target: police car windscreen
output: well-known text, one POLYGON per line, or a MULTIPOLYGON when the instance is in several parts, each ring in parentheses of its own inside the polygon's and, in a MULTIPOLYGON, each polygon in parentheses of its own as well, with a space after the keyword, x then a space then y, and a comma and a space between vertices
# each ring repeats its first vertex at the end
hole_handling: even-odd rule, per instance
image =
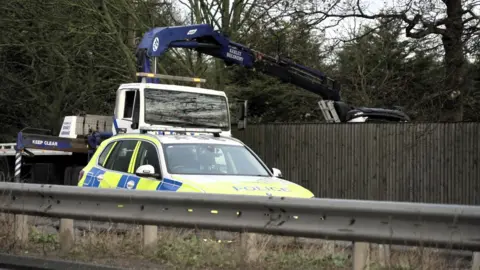
POLYGON ((230 128, 228 117, 228 105, 225 97, 198 93, 175 91, 159 89, 151 89, 145 88, 145 122, 149 124, 158 125, 177 125, 187 127, 201 127, 220 128, 226 130, 230 128))
POLYGON ((168 172, 172 174, 185 174, 208 175, 225 175, 248 176, 269 176, 269 172, 252 153, 243 146, 218 144, 194 143, 183 144, 179 143, 173 144, 163 144, 167 168, 168 172))

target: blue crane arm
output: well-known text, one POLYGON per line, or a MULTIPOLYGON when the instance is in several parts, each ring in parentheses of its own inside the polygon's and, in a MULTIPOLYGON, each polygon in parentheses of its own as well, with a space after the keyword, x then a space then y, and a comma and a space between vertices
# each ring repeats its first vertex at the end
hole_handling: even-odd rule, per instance
POLYGON ((223 61, 228 65, 239 65, 249 69, 253 69, 277 78, 285 83, 289 83, 319 95, 324 99, 337 101, 340 100, 340 88, 338 83, 327 77, 324 73, 298 64, 290 60, 270 56, 251 49, 241 44, 230 41, 228 37, 215 30, 209 24, 198 24, 195 25, 153 28, 144 35, 137 49, 137 65, 140 72, 151 73, 150 64, 150 59, 156 57, 161 57, 170 48, 183 48, 192 49, 201 53, 225 60, 223 61))

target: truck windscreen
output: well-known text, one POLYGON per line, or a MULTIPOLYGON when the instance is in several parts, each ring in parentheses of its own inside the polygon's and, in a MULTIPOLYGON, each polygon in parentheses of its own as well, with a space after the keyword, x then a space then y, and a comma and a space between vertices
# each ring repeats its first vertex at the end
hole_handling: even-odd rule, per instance
POLYGON ((223 130, 229 130, 230 126, 228 112, 228 107, 226 98, 222 96, 199 93, 177 91, 169 90, 145 88, 144 92, 145 102, 145 122, 154 125, 177 125, 187 127, 197 127, 220 128, 223 130))

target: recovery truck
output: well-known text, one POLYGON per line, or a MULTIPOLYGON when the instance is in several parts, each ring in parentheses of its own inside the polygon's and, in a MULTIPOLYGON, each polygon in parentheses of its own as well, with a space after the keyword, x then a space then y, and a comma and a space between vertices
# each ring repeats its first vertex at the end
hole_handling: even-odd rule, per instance
MULTIPOLYGON (((224 60, 226 65, 237 65, 273 76, 285 83, 289 83, 316 94, 321 98, 319 104, 326 121, 332 123, 381 121, 398 122, 410 121, 408 117, 403 111, 389 109, 354 107, 340 101, 340 85, 322 72, 303 66, 287 59, 267 55, 234 42, 208 24, 154 28, 146 32, 136 50, 138 82, 119 85, 117 92, 113 116, 90 115, 65 117, 58 137, 44 130, 26 128, 18 133, 16 143, 0 144, 0 181, 7 181, 13 178, 27 182, 72 185, 76 185, 79 173, 102 140, 120 133, 140 132, 139 127, 164 128, 182 127, 195 128, 218 128, 222 130, 221 136, 231 136, 231 123, 228 99, 224 92, 201 88, 200 84, 206 81, 202 79, 156 74, 157 61, 169 48, 186 48, 224 60), (195 83, 197 87, 164 84, 160 84, 160 79, 168 79, 191 83, 195 83)), ((241 101, 237 115, 237 124, 239 129, 245 128, 247 116, 247 101, 241 101)))

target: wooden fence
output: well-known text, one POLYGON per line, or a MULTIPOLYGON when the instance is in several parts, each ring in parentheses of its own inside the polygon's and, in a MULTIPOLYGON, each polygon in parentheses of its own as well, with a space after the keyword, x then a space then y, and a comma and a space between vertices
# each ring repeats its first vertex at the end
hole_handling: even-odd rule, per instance
POLYGON ((419 123, 397 124, 382 123, 348 124, 283 124, 249 125, 246 130, 241 131, 233 130, 233 135, 243 141, 259 154, 269 166, 281 169, 285 178, 307 187, 319 197, 423 202, 461 204, 480 204, 480 169, 479 165, 480 153, 480 123, 419 123))

